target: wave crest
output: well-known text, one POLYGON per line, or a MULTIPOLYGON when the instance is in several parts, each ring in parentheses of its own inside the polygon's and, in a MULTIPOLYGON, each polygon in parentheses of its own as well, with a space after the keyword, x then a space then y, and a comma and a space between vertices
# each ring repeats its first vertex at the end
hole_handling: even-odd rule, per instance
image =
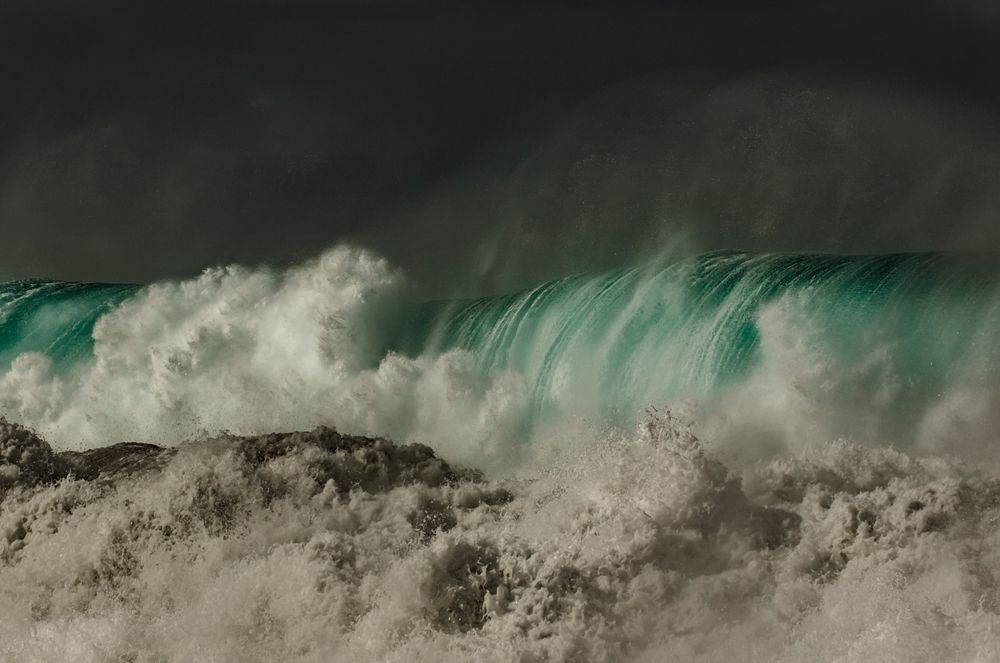
POLYGON ((193 280, 149 286, 99 319, 93 327, 93 359, 63 371, 45 354, 21 353, 0 380, 0 412, 29 423, 59 443, 79 448, 123 441, 170 444, 211 432, 229 431, 246 434, 319 425, 336 425, 343 430, 380 433, 411 441, 430 440, 468 460, 479 454, 498 454, 509 445, 527 407, 527 396, 518 377, 503 372, 488 376, 478 369, 469 353, 457 350, 434 356, 411 358, 383 350, 402 310, 406 286, 401 276, 382 259, 362 250, 338 247, 305 264, 285 271, 231 267, 209 270, 193 280))

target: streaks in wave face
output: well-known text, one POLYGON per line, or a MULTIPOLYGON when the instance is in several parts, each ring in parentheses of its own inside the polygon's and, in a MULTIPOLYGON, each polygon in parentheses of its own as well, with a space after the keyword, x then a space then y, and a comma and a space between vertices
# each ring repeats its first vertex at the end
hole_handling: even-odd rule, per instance
POLYGON ((427 306, 403 346, 414 352, 435 352, 456 347, 470 351, 486 373, 512 369, 529 380, 536 417, 545 417, 575 410, 629 422, 644 405, 691 399, 710 402, 754 383, 770 382, 769 389, 801 395, 815 405, 822 399, 836 407, 860 408, 853 416, 879 430, 846 430, 890 438, 914 434, 914 420, 934 404, 935 398, 957 385, 995 391, 1000 387, 1000 348, 995 335, 1000 322, 999 271, 988 259, 936 254, 909 254, 874 256, 780 255, 718 253, 664 265, 650 264, 611 273, 568 277, 515 295, 427 306))
POLYGON ((125 285, 69 283, 45 281, 16 281, 0 285, 0 365, 8 365, 18 355, 25 352, 38 352, 44 354, 64 368, 87 359, 92 355, 92 329, 98 318, 138 291, 138 286, 125 285))
POLYGON ((573 276, 512 295, 420 305, 406 298, 407 288, 400 275, 368 252, 341 247, 290 270, 213 269, 190 281, 145 287, 10 283, 5 289, 2 356, 16 358, 1 382, 0 411, 36 426, 55 440, 171 442, 206 430, 256 433, 282 428, 333 424, 353 433, 388 434, 405 441, 436 440, 444 452, 472 462, 483 453, 502 455, 569 421, 630 426, 646 406, 694 401, 704 408, 700 424, 719 428, 714 438, 727 439, 726 428, 773 446, 845 435, 912 446, 961 444, 972 450, 985 442, 1000 395, 1000 295, 1000 270, 988 259, 938 254, 859 256, 712 253, 685 260, 653 262, 611 272, 573 276))

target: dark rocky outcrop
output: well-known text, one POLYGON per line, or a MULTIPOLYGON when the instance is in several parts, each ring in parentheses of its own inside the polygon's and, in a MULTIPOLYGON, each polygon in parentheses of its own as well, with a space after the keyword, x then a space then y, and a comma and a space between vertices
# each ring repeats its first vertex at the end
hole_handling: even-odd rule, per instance
POLYGON ((32 431, 24 427, 0 417, 0 499, 13 488, 20 486, 33 486, 57 481, 67 476, 70 472, 70 466, 65 459, 51 449, 50 445, 32 431))
MULTIPOLYGON (((420 444, 398 445, 386 439, 341 434, 331 427, 319 427, 314 430, 249 436, 225 436, 197 443, 211 445, 223 453, 232 453, 241 461, 247 473, 256 473, 273 461, 292 455, 307 455, 306 469, 318 484, 334 483, 339 494, 358 489, 373 493, 386 491, 399 486, 417 483, 433 487, 482 478, 477 471, 455 469, 437 456, 431 448, 420 444)), ((79 480, 112 482, 120 478, 161 470, 178 452, 178 448, 127 442, 84 451, 54 451, 48 443, 31 430, 0 418, 0 497, 16 486, 29 487, 53 483, 71 477, 79 480)))

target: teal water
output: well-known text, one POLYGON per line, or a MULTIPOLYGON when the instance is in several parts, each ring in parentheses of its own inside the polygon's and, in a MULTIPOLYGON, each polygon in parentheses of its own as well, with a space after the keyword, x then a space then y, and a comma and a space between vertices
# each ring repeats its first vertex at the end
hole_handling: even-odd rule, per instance
POLYGON ((42 353, 49 356, 57 368, 66 369, 91 357, 93 347, 92 330, 99 317, 138 291, 140 286, 128 285, 68 283, 48 281, 15 281, 0 285, 0 367, 6 367, 15 357, 26 352, 42 353))
MULTIPOLYGON (((857 256, 756 254, 720 252, 672 262, 652 262, 614 271, 571 276, 506 296, 415 304, 401 316, 403 323, 387 335, 393 340, 386 349, 413 356, 458 348, 470 351, 484 373, 515 371, 527 379, 536 416, 582 406, 603 417, 630 417, 647 405, 679 399, 706 399, 748 376, 771 356, 789 362, 817 356, 827 363, 822 370, 800 367, 789 374, 849 374, 842 385, 830 384, 831 396, 846 388, 863 397, 883 389, 890 372, 898 411, 904 416, 909 402, 917 409, 957 379, 1000 386, 1000 305, 998 268, 990 259, 939 254, 857 256)), ((93 357, 93 325, 100 316, 140 290, 139 286, 28 281, 0 285, 0 361, 4 366, 22 352, 40 352, 51 357, 57 370, 66 370, 93 357)))
POLYGON ((399 346, 410 354, 456 347, 470 350, 486 371, 515 370, 531 379, 536 410, 553 411, 584 398, 600 415, 632 417, 637 408, 681 398, 704 399, 746 376, 764 360, 762 319, 769 307, 778 312, 779 339, 771 328, 771 354, 816 355, 829 362, 824 371, 855 371, 844 388, 876 393, 886 373, 862 374, 866 356, 879 355, 895 376, 901 416, 911 401, 914 407, 944 390, 947 385, 974 372, 977 380, 1000 385, 1000 312, 997 286, 1000 273, 992 259, 938 254, 907 254, 870 256, 772 255, 720 252, 668 264, 651 263, 623 270, 564 278, 513 295, 426 305, 399 346))

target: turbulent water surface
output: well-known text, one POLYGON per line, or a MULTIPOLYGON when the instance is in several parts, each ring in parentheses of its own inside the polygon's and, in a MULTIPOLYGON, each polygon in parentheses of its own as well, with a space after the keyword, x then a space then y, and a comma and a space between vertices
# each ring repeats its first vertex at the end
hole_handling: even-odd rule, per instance
POLYGON ((717 253, 565 278, 511 295, 468 300, 417 302, 401 274, 369 252, 341 247, 290 270, 218 268, 187 281, 144 286, 17 282, 0 286, 0 489, 0 651, 4 660, 496 660, 500 661, 617 660, 903 661, 998 660, 1000 472, 993 454, 1000 402, 1000 269, 988 259, 938 254, 854 256, 717 253))

